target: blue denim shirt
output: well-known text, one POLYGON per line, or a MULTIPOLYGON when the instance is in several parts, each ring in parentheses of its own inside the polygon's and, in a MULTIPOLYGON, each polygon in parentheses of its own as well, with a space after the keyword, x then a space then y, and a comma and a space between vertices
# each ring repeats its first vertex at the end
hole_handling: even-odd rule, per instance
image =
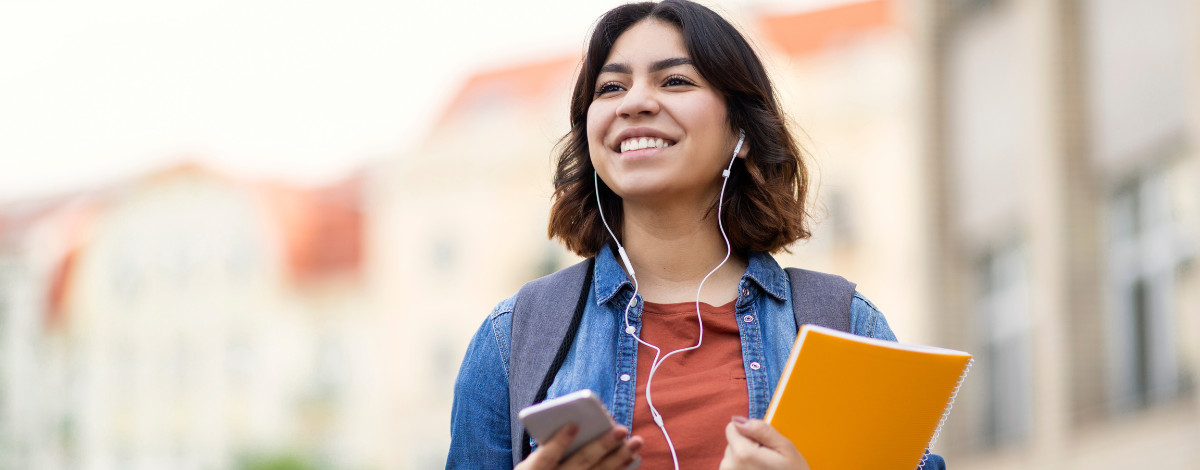
MULTIPOLYGON (((632 283, 607 245, 596 256, 593 280, 576 340, 547 393, 547 400, 585 388, 595 391, 618 423, 632 428, 636 388, 638 342, 624 333, 624 308, 633 294, 632 283)), ((456 381, 451 419, 451 442, 446 469, 512 469, 512 461, 509 420, 508 382, 510 331, 515 295, 497 305, 471 340, 456 381)), ((735 303, 741 342, 749 399, 748 417, 761 419, 765 414, 797 334, 788 276, 769 254, 752 253, 738 287, 739 295, 735 303)), ((883 315, 857 291, 851 305, 851 333, 891 341, 896 340, 883 315)), ((629 313, 629 323, 640 331, 643 301, 639 295, 629 313)), ((941 458, 932 454, 923 469, 945 468, 941 458)))

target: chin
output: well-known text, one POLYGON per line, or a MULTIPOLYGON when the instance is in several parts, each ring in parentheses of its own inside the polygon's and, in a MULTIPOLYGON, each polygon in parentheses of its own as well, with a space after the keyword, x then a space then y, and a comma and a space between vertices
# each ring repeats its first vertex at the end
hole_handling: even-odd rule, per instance
POLYGON ((651 199, 668 195, 674 192, 675 188, 670 179, 661 177, 656 177, 649 175, 640 175, 635 177, 628 177, 622 178, 617 194, 626 199, 651 199))

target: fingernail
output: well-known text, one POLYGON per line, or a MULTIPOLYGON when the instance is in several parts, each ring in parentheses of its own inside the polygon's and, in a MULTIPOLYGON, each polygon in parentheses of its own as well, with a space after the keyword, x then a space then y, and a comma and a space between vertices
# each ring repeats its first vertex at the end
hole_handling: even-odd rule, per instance
POLYGON ((641 449, 643 445, 643 441, 639 439, 635 439, 630 441, 628 447, 631 452, 636 452, 641 449))
POLYGON ((568 437, 573 438, 578 433, 579 429, 578 425, 572 423, 567 425, 565 430, 568 437))
POLYGON ((732 421, 736 424, 741 425, 745 424, 749 421, 747 417, 742 416, 738 416, 736 415, 732 417, 732 421))

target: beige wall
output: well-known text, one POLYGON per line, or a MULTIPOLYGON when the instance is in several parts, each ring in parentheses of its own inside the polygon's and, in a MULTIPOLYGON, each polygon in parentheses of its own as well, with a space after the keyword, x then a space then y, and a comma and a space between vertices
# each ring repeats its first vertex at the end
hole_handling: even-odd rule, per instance
POLYGON ((997 246, 1022 246, 1028 277, 1028 340, 1031 420, 1024 434, 997 444, 986 437, 989 365, 974 367, 952 416, 942 450, 958 468, 1195 468, 1200 462, 1196 442, 1200 421, 1191 384, 1149 391, 1146 405, 1131 405, 1130 350, 1128 320, 1122 320, 1123 279, 1142 275, 1164 295, 1163 333, 1147 347, 1154 359, 1162 383, 1187 383, 1197 376, 1194 247, 1200 235, 1197 231, 1195 125, 1196 36, 1179 34, 1195 29, 1197 16, 1190 2, 1012 1, 991 2, 916 1, 912 8, 923 16, 926 68, 933 78, 932 127, 925 129, 937 178, 933 193, 939 227, 933 238, 944 246, 934 285, 943 288, 936 302, 945 340, 986 354, 978 309, 984 279, 978 267, 997 246), (1135 245, 1122 245, 1120 201, 1136 192, 1143 229, 1135 245), (1169 206, 1169 225, 1150 221, 1146 213, 1169 206), (1165 128, 1170 137, 1165 141, 1154 136, 1165 128))

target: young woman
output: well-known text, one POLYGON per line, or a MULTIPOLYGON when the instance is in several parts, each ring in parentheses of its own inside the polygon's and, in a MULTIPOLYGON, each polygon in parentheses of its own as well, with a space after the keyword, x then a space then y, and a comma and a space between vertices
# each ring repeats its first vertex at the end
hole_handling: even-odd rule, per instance
MULTIPOLYGON (((581 300, 578 327, 559 369, 547 378, 546 399, 589 388, 604 402, 620 426, 560 461, 577 428, 569 425, 527 455, 515 446, 509 397, 515 297, 499 303, 471 342, 456 382, 448 469, 625 469, 639 461, 647 469, 808 469, 804 459, 791 442, 762 420, 798 330, 793 305, 789 277, 770 255, 809 235, 806 205, 809 189, 804 157, 793 140, 762 63, 740 32, 713 11, 686 0, 622 5, 604 14, 593 32, 570 105, 571 128, 559 153, 549 234, 583 257, 591 275, 581 300)), ((849 332, 895 341, 883 315, 856 291, 849 305, 849 332)), ((942 459, 932 455, 925 468, 939 468, 942 459)))

